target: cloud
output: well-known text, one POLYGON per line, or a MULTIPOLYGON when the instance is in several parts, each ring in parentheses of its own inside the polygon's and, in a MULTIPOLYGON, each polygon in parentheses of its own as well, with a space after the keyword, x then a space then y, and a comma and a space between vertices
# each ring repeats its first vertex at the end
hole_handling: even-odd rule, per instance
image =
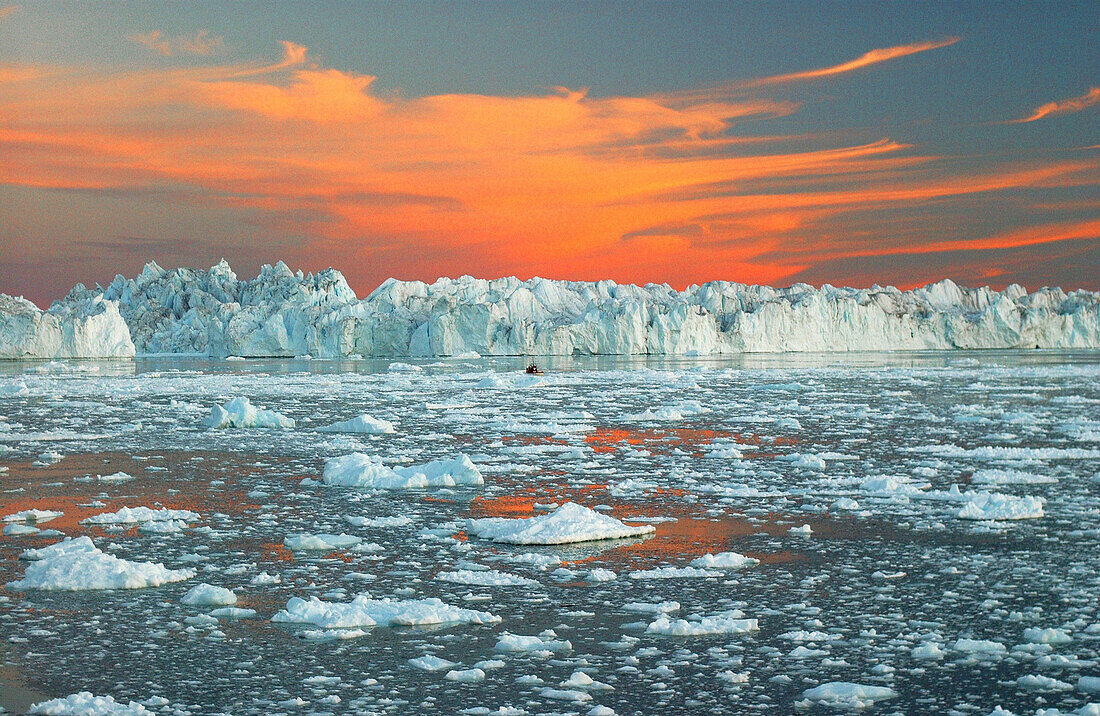
POLYGON ((219 49, 223 46, 223 38, 219 36, 211 36, 208 30, 201 29, 192 33, 173 36, 167 36, 157 29, 144 34, 135 34, 130 36, 130 40, 145 47, 151 51, 165 57, 184 55, 206 56, 219 49))
POLYGON ((748 81, 741 86, 753 87, 803 81, 817 79, 850 72, 872 65, 903 57, 949 46, 959 41, 960 37, 949 37, 940 40, 920 42, 885 48, 873 49, 852 60, 836 65, 792 73, 771 76, 748 81))
POLYGON ((1030 116, 1010 121, 1010 123, 1027 123, 1048 117, 1079 112, 1100 102, 1100 87, 1091 87, 1087 92, 1079 96, 1059 101, 1046 103, 1034 109, 1030 116))
MULTIPOLYGON (((228 244, 230 260, 248 266, 281 258, 308 270, 337 265, 361 294, 389 276, 427 280, 463 273, 686 284, 719 278, 752 282, 788 282, 817 266, 897 247, 900 253, 879 256, 868 267, 941 251, 951 225, 963 242, 993 235, 967 221, 948 222, 941 206, 965 206, 963 217, 996 216, 1002 201, 1017 205, 1021 221, 1082 221, 1087 208, 1035 209, 1100 185, 1100 158, 935 156, 898 140, 853 141, 840 134, 769 135, 746 130, 799 108, 767 97, 688 92, 610 97, 563 89, 505 95, 447 93, 419 96, 379 90, 375 76, 319 64, 302 45, 285 42, 275 60, 232 63, 207 62, 120 72, 105 68, 56 69, 3 85, 4 124, 0 128, 0 190, 28 198, 16 224, 0 226, 0 264, 63 261, 56 236, 71 236, 112 277, 118 255, 94 251, 118 248, 119 237, 172 237, 184 256, 204 257, 228 244), (874 220, 906 213, 907 224, 874 220)), ((134 251, 168 251, 154 241, 134 251)))

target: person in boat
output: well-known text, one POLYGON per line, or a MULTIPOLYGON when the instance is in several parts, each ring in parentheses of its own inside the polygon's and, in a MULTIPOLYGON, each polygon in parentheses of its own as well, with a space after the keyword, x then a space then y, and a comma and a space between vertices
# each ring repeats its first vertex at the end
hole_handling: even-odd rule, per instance
POLYGON ((541 375, 544 372, 538 368, 536 364, 532 363, 526 369, 526 373, 529 374, 541 375))

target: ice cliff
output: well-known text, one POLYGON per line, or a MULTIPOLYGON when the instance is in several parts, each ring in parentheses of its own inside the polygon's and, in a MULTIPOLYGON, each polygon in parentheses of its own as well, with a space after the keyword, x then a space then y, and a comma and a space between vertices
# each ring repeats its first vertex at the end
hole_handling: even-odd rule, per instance
POLYGON ((283 263, 263 267, 256 279, 239 280, 224 260, 208 270, 178 269, 167 271, 151 262, 134 280, 118 276, 106 289, 78 287, 44 313, 22 299, 0 297, 0 358, 122 356, 137 353, 179 353, 221 356, 443 356, 474 352, 484 355, 606 354, 713 354, 754 352, 1023 348, 1100 348, 1100 293, 1045 288, 1030 294, 1017 284, 1000 291, 962 288, 947 280, 906 292, 889 286, 859 289, 799 284, 784 289, 715 281, 678 292, 668 286, 514 279, 441 278, 432 284, 389 279, 361 301, 338 272, 332 269, 309 275, 293 272, 283 263))
POLYGON ((126 323, 120 314, 118 304, 98 296, 73 297, 65 302, 56 303, 44 312, 28 300, 0 294, 0 359, 47 358, 127 358, 135 355, 135 347, 126 323))

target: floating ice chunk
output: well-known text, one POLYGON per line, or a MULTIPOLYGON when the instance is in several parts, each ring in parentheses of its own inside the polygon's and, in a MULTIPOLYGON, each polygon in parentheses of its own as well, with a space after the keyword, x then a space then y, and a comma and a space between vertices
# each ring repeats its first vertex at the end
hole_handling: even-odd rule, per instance
POLYGON ((208 428, 214 429, 226 427, 235 428, 291 428, 295 426, 295 421, 277 412, 254 407, 246 397, 237 397, 227 401, 224 405, 213 407, 210 415, 205 424, 208 428))
POLYGON ((28 509, 23 510, 4 516, 2 521, 7 523, 16 522, 44 523, 62 516, 62 512, 50 510, 28 509))
POLYGON ((119 471, 108 475, 98 475, 97 478, 99 481, 116 483, 130 481, 136 478, 135 477, 123 471, 119 471))
POLYGON ((468 456, 460 453, 454 458, 405 467, 389 468, 377 458, 361 453, 353 453, 327 460, 324 470, 322 480, 325 485, 375 489, 418 489, 434 487, 477 486, 485 483, 481 473, 468 456))
POLYGON ((628 420, 645 422, 656 421, 679 421, 684 419, 684 414, 679 410, 675 408, 665 406, 656 409, 648 408, 641 413, 634 414, 626 416, 628 420))
POLYGON ((812 534, 812 529, 809 524, 805 524, 799 527, 791 527, 788 531, 789 534, 793 536, 802 536, 807 537, 812 534))
POLYGON ((1032 643, 1041 643, 1057 645, 1071 643, 1072 637, 1066 630, 1053 628, 1040 628, 1032 627, 1024 630, 1023 636, 1026 641, 1032 643))
POLYGON ((961 519, 991 521, 1033 519, 1044 517, 1042 498, 1031 496, 1018 497, 1011 494, 984 493, 968 493, 968 501, 959 511, 957 516, 961 519))
POLYGON ((543 386, 546 384, 544 380, 541 376, 528 374, 508 375, 491 374, 476 384, 476 388, 482 388, 504 390, 537 387, 543 386))
POLYGON ((102 513, 81 520, 81 524, 96 525, 114 525, 143 524, 159 522, 180 522, 187 523, 199 521, 200 517, 197 513, 183 509, 160 508, 156 510, 143 506, 132 508, 124 507, 113 513, 102 513))
POLYGON ((32 705, 28 710, 29 714, 53 716, 151 716, 155 713, 145 708, 142 704, 132 701, 126 704, 116 701, 110 696, 96 696, 89 692, 82 692, 65 697, 49 700, 32 705))
POLYGON ((513 634, 505 631, 500 636, 493 650, 499 653, 564 653, 572 650, 572 644, 567 640, 560 640, 548 635, 541 635, 528 636, 513 634))
POLYGON ((350 420, 335 423, 318 428, 319 432, 370 434, 391 434, 395 432, 394 424, 389 421, 375 418, 366 413, 350 420))
POLYGON ((1000 642, 989 640, 980 640, 965 638, 959 638, 952 646, 953 650, 964 653, 977 654, 1002 654, 1007 651, 1006 647, 1000 642))
POLYGON ((428 654, 414 659, 409 659, 409 663, 413 666, 419 669, 431 672, 439 671, 445 669, 449 669, 458 663, 450 661, 431 654, 428 654))
POLYGON ((556 700, 568 701, 576 703, 582 703, 592 700, 591 695, 583 691, 563 689, 557 689, 545 687, 539 690, 539 695, 544 698, 556 700))
POLYGON ((677 611, 682 607, 678 601, 667 601, 658 603, 642 602, 631 602, 624 605, 623 609, 628 612, 645 613, 656 613, 665 614, 677 611))
POLYGON ((650 579, 674 579, 720 577, 722 572, 692 566, 686 567, 675 567, 667 566, 645 570, 634 571, 629 574, 630 578, 635 580, 650 579))
POLYGON ((232 605, 237 602, 237 596, 232 590, 206 583, 202 583, 191 588, 182 599, 181 603, 191 606, 223 606, 232 605))
POLYGON ((603 568, 592 568, 586 578, 587 581, 592 582, 606 582, 615 580, 618 576, 613 571, 603 568))
POLYGON ((854 709, 871 708, 877 701, 889 700, 897 697, 897 692, 887 687, 865 685, 848 682, 829 682, 804 691, 802 695, 804 699, 817 704, 835 708, 854 709))
POLYGON ((586 691, 606 691, 615 690, 610 685, 593 679, 586 673, 582 671, 574 671, 570 678, 562 682, 560 686, 564 689, 574 689, 586 691))
POLYGON ((388 367, 388 371, 391 372, 417 373, 422 372, 422 368, 418 366, 403 362, 391 362, 388 367))
POLYGON ((856 511, 860 509, 859 503, 854 499, 846 497, 843 497, 838 499, 831 504, 829 509, 835 511, 856 511))
POLYGON ((441 572, 436 575, 439 580, 454 583, 475 586, 523 586, 530 587, 541 586, 538 581, 524 577, 495 570, 478 570, 460 569, 460 570, 441 572))
POLYGON ((338 535, 325 533, 315 534, 298 533, 285 537, 283 543, 285 548, 294 551, 319 551, 340 549, 353 546, 362 542, 362 538, 344 533, 338 535))
POLYGON ((77 591, 81 590, 132 589, 158 586, 167 583, 185 580, 195 576, 194 569, 169 570, 159 563, 129 561, 104 553, 94 546, 90 538, 85 536, 71 540, 67 540, 45 548, 25 552, 23 556, 38 560, 28 565, 23 579, 8 584, 9 588, 17 590, 36 589, 77 591))
POLYGON ((1016 680, 1016 685, 1020 688, 1031 691, 1070 691, 1074 689, 1074 685, 1048 676, 1031 674, 1020 677, 1016 680))
POLYGON ((928 641, 912 648, 910 652, 913 659, 928 661, 940 660, 944 657, 944 653, 937 642, 928 641))
POLYGON ((501 618, 488 612, 455 607, 446 604, 437 598, 414 600, 373 599, 366 595, 359 595, 350 602, 327 602, 314 597, 308 601, 295 597, 289 600, 285 609, 272 616, 272 622, 307 623, 326 629, 350 629, 355 627, 417 626, 444 624, 489 624, 501 622, 501 618))
POLYGON ((724 552, 717 554, 706 554, 692 561, 690 566, 706 569, 739 569, 759 564, 759 560, 734 552, 724 552))
POLYGON ((209 612, 210 616, 220 619, 247 619, 256 617, 257 613, 255 609, 232 607, 222 607, 209 612))
POLYGON ((1077 686, 1077 690, 1083 693, 1100 693, 1100 676, 1082 676, 1078 678, 1077 686))
POLYGON ((280 575, 271 575, 265 571, 252 577, 249 584, 256 586, 265 586, 281 584, 282 581, 280 575))
POLYGON ((822 472, 826 470, 826 463, 823 458, 815 454, 797 453, 793 453, 785 457, 791 462, 793 467, 805 470, 817 471, 822 472))
POLYGON ((656 529, 650 525, 630 526, 608 515, 604 515, 570 501, 551 513, 527 518, 510 519, 506 518, 488 518, 468 520, 467 531, 472 535, 497 542, 516 544, 559 544, 630 537, 652 533, 656 529))
POLYGON ((907 478, 883 475, 869 477, 862 480, 860 487, 862 491, 876 496, 887 495, 914 495, 922 492, 924 485, 916 485, 909 482, 907 478))
POLYGON ((741 610, 735 609, 714 615, 671 620, 666 616, 659 616, 647 626, 646 633, 673 636, 739 635, 758 631, 758 620, 754 618, 746 618, 741 610))
POLYGON ((486 676, 485 671, 479 668, 473 668, 462 670, 452 670, 447 672, 445 678, 450 681, 470 683, 483 681, 486 676))

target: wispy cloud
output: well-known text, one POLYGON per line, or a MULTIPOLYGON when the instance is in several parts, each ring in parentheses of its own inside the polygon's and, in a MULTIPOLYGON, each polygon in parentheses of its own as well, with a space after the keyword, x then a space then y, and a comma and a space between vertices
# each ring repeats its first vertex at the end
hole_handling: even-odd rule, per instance
POLYGON ((1100 102, 1100 87, 1091 87, 1088 91, 1081 95, 1063 100, 1046 103, 1034 109, 1030 116, 1010 121, 1010 123, 1026 123, 1049 117, 1079 112, 1100 102))
MULTIPOLYGON (((981 160, 933 156, 902 140, 842 141, 829 134, 745 137, 742 122, 792 114, 799 106, 760 96, 666 94, 607 96, 564 90, 504 95, 457 93, 414 96, 377 90, 375 76, 321 65, 304 46, 286 42, 275 60, 231 63, 204 62, 121 73, 107 69, 53 72, 2 85, 5 122, 0 127, 0 184, 58 197, 79 192, 81 212, 70 219, 80 233, 97 221, 112 230, 104 236, 157 236, 164 216, 178 237, 194 236, 192 256, 201 256, 216 238, 190 222, 193 213, 217 214, 216 226, 249 226, 254 234, 233 233, 233 240, 264 259, 285 258, 306 268, 342 267, 357 290, 368 290, 389 275, 425 279, 465 273, 627 281, 662 280, 679 286, 713 278, 782 283, 810 267, 888 247, 915 247, 896 256, 943 251, 945 221, 929 206, 953 202, 992 216, 997 196, 1049 197, 1052 190, 1100 186, 1100 158, 981 160), (912 235, 867 232, 868 218, 918 206, 912 235), (131 199, 156 203, 156 225, 132 223, 109 203, 131 199)), ((15 264, 4 250, 31 254, 35 249, 0 226, 0 265, 15 264)), ((998 246, 1025 247, 1042 237, 1027 235, 992 242, 998 246)), ((57 254, 52 243, 32 258, 43 261, 57 254)), ((885 262, 895 255, 879 252, 864 257, 885 262)), ((965 241, 990 235, 969 228, 965 241)), ((1062 227, 1071 233, 1090 230, 1084 225, 1062 227)))
POLYGON ((173 36, 169 36, 156 29, 144 34, 135 34, 130 36, 131 40, 162 56, 167 57, 183 55, 192 55, 205 56, 210 54, 223 46, 223 38, 219 36, 211 36, 208 30, 202 28, 192 33, 173 36))
POLYGON ((742 86, 752 87, 812 80, 855 71, 873 65, 899 58, 949 46, 959 41, 960 37, 950 37, 939 40, 919 42, 885 48, 873 49, 854 59, 840 64, 809 70, 760 78, 745 82, 742 86))

